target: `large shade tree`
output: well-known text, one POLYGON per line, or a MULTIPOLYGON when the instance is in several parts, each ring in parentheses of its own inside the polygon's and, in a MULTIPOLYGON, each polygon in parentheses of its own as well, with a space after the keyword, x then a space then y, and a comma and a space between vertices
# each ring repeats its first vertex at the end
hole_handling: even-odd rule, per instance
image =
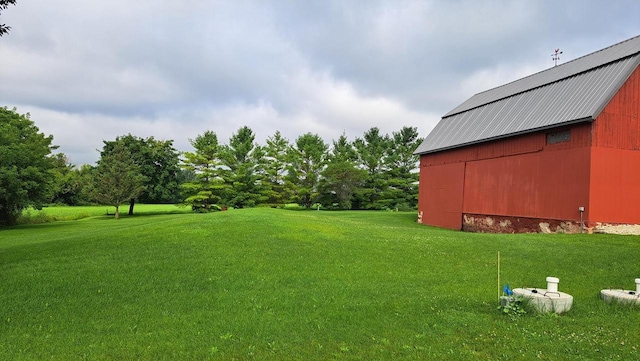
POLYGON ((54 163, 50 155, 52 148, 52 136, 44 136, 30 119, 29 114, 22 115, 18 113, 16 109, 9 109, 0 107, 0 224, 6 225, 14 223, 23 209, 31 206, 38 208, 49 201, 52 195, 52 171, 54 163))
MULTIPOLYGON (((138 201, 145 203, 175 203, 179 201, 179 178, 180 174, 179 159, 179 155, 177 151, 173 146, 173 140, 158 140, 153 137, 143 138, 129 134, 117 137, 115 141, 105 141, 101 156, 103 156, 112 152, 116 144, 120 144, 127 148, 131 155, 134 162, 139 168, 141 173, 145 178, 145 188, 143 192, 137 196, 138 201)), ((129 214, 133 215, 136 198, 132 198, 128 200, 129 204, 129 214)))

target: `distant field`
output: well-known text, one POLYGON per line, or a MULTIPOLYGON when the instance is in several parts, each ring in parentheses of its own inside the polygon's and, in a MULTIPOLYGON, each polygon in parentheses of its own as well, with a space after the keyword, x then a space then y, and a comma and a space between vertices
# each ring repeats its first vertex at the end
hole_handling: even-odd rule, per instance
MULTIPOLYGON (((115 214, 115 207, 111 206, 55 206, 53 207, 45 207, 40 210, 30 209, 25 210, 22 215, 18 220, 18 224, 33 224, 69 220, 76 220, 85 218, 98 216, 111 217, 115 214)), ((134 216, 141 214, 145 215, 154 214, 177 213, 191 213, 191 209, 186 207, 181 207, 174 205, 159 205, 137 204, 134 207, 134 216)), ((120 208, 121 216, 126 216, 128 212, 129 206, 123 204, 120 208)))
POLYGON ((207 214, 164 212, 152 205, 147 211, 141 204, 135 216, 114 220, 104 209, 79 221, 62 221, 0 229, 0 359, 5 360, 314 360, 337 359, 370 360, 461 360, 478 359, 497 360, 532 359, 555 360, 640 360, 640 309, 602 303, 597 294, 608 286, 634 288, 634 278, 640 277, 640 238, 632 236, 590 235, 500 235, 453 232, 417 225, 415 213, 294 211, 267 208, 234 210, 207 214), (497 311, 496 252, 501 251, 502 279, 514 286, 545 286, 545 276, 560 277, 560 290, 574 295, 574 308, 563 316, 527 314, 513 319, 497 311))

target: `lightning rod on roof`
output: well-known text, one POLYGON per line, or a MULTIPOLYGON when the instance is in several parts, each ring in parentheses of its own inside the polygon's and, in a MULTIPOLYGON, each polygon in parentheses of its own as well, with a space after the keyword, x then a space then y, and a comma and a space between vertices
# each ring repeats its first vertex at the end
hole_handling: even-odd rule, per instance
POLYGON ((557 66, 558 60, 560 60, 560 54, 564 53, 558 48, 559 49, 555 49, 555 53, 553 54, 551 54, 552 58, 552 59, 554 62, 554 66, 557 66))

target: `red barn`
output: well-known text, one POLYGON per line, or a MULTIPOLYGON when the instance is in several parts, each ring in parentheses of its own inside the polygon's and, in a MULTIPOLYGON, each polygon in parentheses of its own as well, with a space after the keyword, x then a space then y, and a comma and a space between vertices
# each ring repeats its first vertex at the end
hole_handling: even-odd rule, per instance
POLYGON ((475 95, 445 115, 414 153, 420 155, 419 222, 433 226, 474 231, 509 232, 558 232, 601 231, 640 228, 640 213, 640 35, 577 59, 490 90, 475 95))

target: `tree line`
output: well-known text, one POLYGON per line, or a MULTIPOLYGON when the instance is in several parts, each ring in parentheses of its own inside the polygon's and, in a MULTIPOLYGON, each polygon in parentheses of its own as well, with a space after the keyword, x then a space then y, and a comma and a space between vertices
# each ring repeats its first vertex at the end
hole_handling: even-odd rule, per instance
POLYGON ((172 140, 158 140, 153 137, 143 138, 127 134, 105 142, 95 165, 84 165, 78 168, 52 145, 53 138, 40 133, 28 114, 22 115, 5 107, 0 109, 0 224, 12 224, 24 208, 31 206, 38 208, 48 204, 83 205, 98 203, 115 206, 117 218, 121 204, 129 204, 129 214, 133 214, 136 202, 184 204, 199 212, 221 210, 227 207, 239 208, 261 206, 278 207, 293 203, 307 208, 320 207, 327 209, 415 209, 417 204, 418 158, 412 153, 422 140, 414 127, 403 127, 390 135, 382 133, 374 126, 351 142, 344 133, 329 145, 317 134, 308 133, 298 136, 292 143, 278 131, 266 139, 266 145, 256 143, 254 132, 247 126, 240 127, 225 143, 220 141, 214 131, 206 131, 189 141, 194 150, 182 153, 175 149, 172 140))

